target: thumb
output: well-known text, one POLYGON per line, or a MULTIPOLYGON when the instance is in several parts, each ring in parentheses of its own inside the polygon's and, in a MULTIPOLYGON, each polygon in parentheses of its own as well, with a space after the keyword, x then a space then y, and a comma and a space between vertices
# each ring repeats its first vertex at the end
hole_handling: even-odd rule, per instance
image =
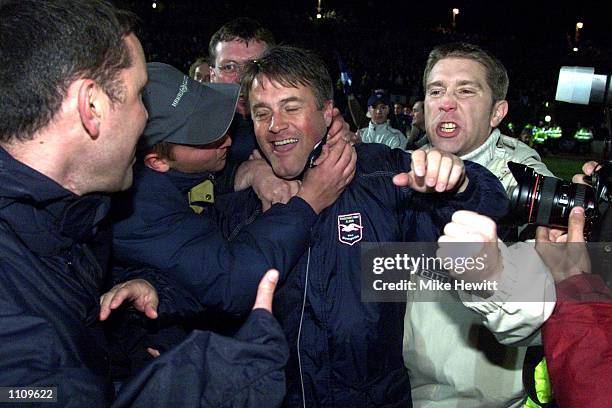
POLYGON ((584 209, 581 207, 574 207, 571 212, 569 217, 568 228, 568 242, 584 242, 584 232, 585 220, 584 209))
POLYGON ((261 280, 258 287, 257 294, 255 302, 253 309, 263 308, 272 314, 272 302, 274 293, 279 277, 279 272, 274 269, 269 269, 266 273, 261 280))
POLYGON ((400 173, 396 175, 395 175, 392 180, 394 185, 401 187, 405 187, 410 186, 411 182, 410 177, 407 173, 400 173))

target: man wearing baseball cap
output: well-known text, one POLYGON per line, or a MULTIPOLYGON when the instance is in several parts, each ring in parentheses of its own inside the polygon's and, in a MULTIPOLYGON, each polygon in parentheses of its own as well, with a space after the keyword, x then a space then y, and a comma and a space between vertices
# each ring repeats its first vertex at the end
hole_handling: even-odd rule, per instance
POLYGON ((380 143, 385 144, 392 148, 398 148, 405 149, 407 143, 407 139, 403 133, 389 125, 387 119, 389 114, 390 104, 390 100, 388 94, 381 90, 375 90, 368 100, 368 113, 371 119, 368 127, 359 130, 358 135, 364 143, 380 143))
MULTIPOLYGON (((148 265, 170 275, 184 286, 203 304, 233 315, 243 315, 249 312, 254 302, 258 283, 266 271, 272 267, 280 271, 280 284, 308 246, 309 229, 314 225, 317 214, 335 201, 349 181, 335 166, 349 166, 352 149, 330 149, 321 164, 308 170, 295 195, 286 204, 278 203, 246 225, 228 227, 230 222, 218 223, 224 198, 218 197, 212 205, 213 189, 209 182, 213 180, 216 172, 223 169, 231 139, 227 132, 233 117, 239 94, 238 84, 204 84, 193 80, 169 65, 150 62, 147 66, 149 80, 143 92, 143 101, 149 113, 149 120, 139 143, 133 188, 114 203, 115 224, 113 230, 114 256, 120 263, 130 265, 148 265)), ((231 194, 222 196, 231 199, 231 194)))

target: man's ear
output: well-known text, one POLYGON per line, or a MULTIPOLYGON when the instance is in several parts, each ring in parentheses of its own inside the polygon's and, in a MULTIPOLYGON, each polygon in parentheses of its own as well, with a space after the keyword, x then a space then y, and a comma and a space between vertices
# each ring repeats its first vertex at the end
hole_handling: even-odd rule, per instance
POLYGON ((497 127, 508 113, 508 103, 506 100, 502 100, 495 103, 492 111, 492 115, 490 121, 490 126, 493 128, 497 127))
POLYGON ((92 79, 87 79, 82 81, 78 91, 77 101, 80 118, 83 126, 93 140, 98 138, 100 131, 100 126, 103 116, 103 110, 105 101, 104 98, 109 99, 99 86, 92 79))
POLYGON ((326 127, 328 127, 331 125, 333 117, 333 100, 328 100, 324 102, 323 113, 326 127))
POLYGON ((169 159, 160 158, 156 152, 152 152, 145 155, 144 160, 145 165, 151 169, 155 171, 163 173, 169 171, 170 167, 169 159))
POLYGON ((212 65, 210 66, 209 67, 209 73, 211 82, 214 82, 216 79, 216 73, 215 69, 212 65))

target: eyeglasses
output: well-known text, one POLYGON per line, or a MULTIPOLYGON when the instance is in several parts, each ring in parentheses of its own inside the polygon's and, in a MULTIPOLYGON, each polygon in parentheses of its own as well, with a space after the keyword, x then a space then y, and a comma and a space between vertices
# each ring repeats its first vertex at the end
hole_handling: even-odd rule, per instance
POLYGON ((219 72, 228 75, 236 75, 240 73, 243 69, 245 67, 246 63, 229 62, 215 67, 219 72))

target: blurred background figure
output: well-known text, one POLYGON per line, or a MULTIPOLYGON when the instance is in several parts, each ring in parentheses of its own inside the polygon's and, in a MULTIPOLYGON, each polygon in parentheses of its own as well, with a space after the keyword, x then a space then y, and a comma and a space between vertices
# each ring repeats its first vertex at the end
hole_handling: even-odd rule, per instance
POLYGON ((364 143, 378 143, 385 144, 392 148, 398 148, 405 149, 407 140, 403 133, 389 124, 388 121, 390 106, 390 102, 389 95, 385 92, 381 90, 376 90, 368 100, 368 109, 371 119, 367 127, 363 128, 358 131, 358 135, 364 143))
POLYGON ((211 82, 210 71, 210 66, 209 59, 206 55, 206 57, 201 57, 197 58, 195 62, 190 66, 189 73, 189 77, 199 82, 211 82))
POLYGON ((411 121, 411 117, 404 113, 404 105, 399 102, 394 103, 394 107, 392 115, 390 115, 390 123, 392 127, 397 129, 401 131, 405 136, 409 132, 411 127, 410 125, 411 121))
POLYGON ((413 106, 411 111, 412 115, 412 125, 410 131, 408 135, 407 149, 417 149, 423 146, 428 143, 425 129, 424 104, 425 103, 421 100, 415 102, 413 106))

